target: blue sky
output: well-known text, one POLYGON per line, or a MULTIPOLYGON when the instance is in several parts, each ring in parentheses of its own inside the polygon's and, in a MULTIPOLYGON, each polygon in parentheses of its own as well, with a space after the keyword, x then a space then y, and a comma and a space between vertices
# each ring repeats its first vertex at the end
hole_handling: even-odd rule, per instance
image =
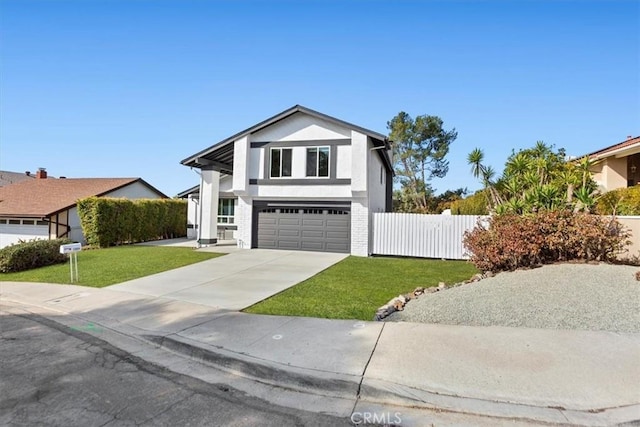
POLYGON ((541 139, 577 156, 640 134, 640 1, 302 1, 58 1, 2 0, 0 4, 0 170, 23 171, 46 167, 51 175, 73 177, 141 177, 170 196, 197 183, 198 176, 178 161, 297 103, 384 134, 387 121, 400 111, 441 116, 447 128, 455 127, 460 135, 450 149, 450 174, 431 183, 439 191, 461 187, 479 188, 466 163, 466 154, 476 146, 484 149, 488 162, 500 171, 511 150, 528 147, 541 139))

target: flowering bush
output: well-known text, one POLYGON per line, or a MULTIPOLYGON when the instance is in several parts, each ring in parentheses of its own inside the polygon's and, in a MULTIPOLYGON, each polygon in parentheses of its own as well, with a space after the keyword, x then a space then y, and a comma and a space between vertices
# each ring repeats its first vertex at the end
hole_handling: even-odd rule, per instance
POLYGON ((465 234, 464 243, 472 261, 481 271, 503 271, 561 261, 577 260, 592 261, 613 261, 615 257, 629 242, 629 233, 614 219, 583 213, 573 213, 569 211, 542 211, 537 213, 525 215, 508 214, 496 215, 490 219, 487 228, 480 225, 465 234))

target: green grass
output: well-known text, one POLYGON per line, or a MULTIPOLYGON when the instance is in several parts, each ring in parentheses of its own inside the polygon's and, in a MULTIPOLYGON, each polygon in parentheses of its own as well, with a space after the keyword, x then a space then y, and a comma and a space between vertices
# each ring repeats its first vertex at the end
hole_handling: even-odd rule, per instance
MULTIPOLYGON (((79 285, 94 287, 103 287, 172 269, 213 258, 224 254, 201 252, 197 252, 190 248, 142 246, 121 246, 112 248, 89 250, 84 250, 78 254, 79 285)), ((64 264, 60 264, 14 273, 0 273, 0 281, 20 281, 58 283, 66 284, 70 282, 69 262, 64 264)))
POLYGON ((377 309, 394 297, 411 291, 420 286, 425 287, 436 286, 439 282, 454 283, 468 279, 479 271, 471 264, 464 261, 451 261, 401 258, 374 258, 349 257, 344 260, 311 278, 270 298, 244 310, 249 313, 313 317, 347 319, 372 320, 377 309))

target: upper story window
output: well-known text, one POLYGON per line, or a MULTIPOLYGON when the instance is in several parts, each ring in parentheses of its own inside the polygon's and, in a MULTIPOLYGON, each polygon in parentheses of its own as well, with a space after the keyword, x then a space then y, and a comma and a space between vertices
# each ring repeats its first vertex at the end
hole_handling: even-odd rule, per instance
POLYGON ((306 177, 329 177, 329 159, 330 147, 311 147, 307 149, 306 177))
POLYGON ((270 177, 274 178, 283 177, 291 177, 292 165, 292 149, 288 148, 272 148, 270 151, 271 155, 270 164, 270 177))

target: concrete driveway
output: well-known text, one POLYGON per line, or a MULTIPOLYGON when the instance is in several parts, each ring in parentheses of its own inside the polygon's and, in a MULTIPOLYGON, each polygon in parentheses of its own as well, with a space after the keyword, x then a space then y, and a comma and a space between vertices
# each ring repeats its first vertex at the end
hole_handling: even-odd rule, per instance
POLYGON ((217 258, 111 286, 110 290, 129 292, 142 295, 166 298, 230 310, 240 310, 265 299, 290 287, 322 271, 345 258, 348 254, 340 254, 312 252, 253 249, 251 250, 238 250, 217 258))

